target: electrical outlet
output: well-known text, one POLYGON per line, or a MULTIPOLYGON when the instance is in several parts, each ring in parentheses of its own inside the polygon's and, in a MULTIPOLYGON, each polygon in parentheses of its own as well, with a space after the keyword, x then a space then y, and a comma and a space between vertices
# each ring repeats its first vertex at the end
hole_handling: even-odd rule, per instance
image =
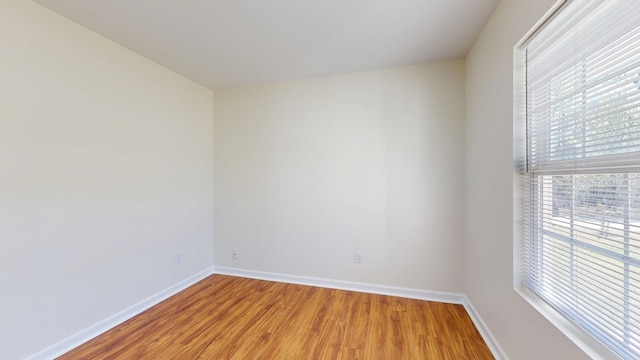
POLYGON ((361 251, 355 251, 354 254, 354 262, 358 264, 362 264, 363 262, 363 252, 361 251))
POLYGON ((238 253, 237 249, 233 249, 231 253, 232 259, 234 260, 238 260, 238 253))
POLYGON ((182 256, 181 252, 177 252, 175 255, 175 264, 177 265, 181 264, 183 259, 182 260, 182 256))

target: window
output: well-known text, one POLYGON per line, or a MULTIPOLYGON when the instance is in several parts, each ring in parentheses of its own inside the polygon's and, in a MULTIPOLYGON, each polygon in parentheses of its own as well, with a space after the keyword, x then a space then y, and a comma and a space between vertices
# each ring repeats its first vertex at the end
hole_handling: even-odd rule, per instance
POLYGON ((526 150, 522 153, 521 197, 520 270, 523 285, 565 318, 591 335, 622 358, 640 359, 640 0, 575 0, 565 2, 521 47, 524 53, 525 73, 526 150))

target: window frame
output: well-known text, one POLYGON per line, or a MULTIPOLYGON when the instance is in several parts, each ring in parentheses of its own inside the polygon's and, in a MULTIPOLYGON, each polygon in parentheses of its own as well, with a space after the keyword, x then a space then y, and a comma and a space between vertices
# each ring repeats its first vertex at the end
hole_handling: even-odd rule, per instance
POLYGON ((523 197, 528 195, 521 189, 524 174, 519 170, 525 167, 527 143, 526 68, 526 45, 533 36, 558 14, 560 10, 572 0, 559 0, 551 8, 527 33, 514 47, 513 56, 513 140, 513 157, 514 161, 513 186, 513 287, 516 292, 535 309, 571 340, 588 355, 596 359, 621 359, 618 355, 602 343, 594 336, 563 316, 523 284, 524 276, 522 269, 521 255, 523 248, 521 228, 524 224, 522 220, 521 205, 523 197))

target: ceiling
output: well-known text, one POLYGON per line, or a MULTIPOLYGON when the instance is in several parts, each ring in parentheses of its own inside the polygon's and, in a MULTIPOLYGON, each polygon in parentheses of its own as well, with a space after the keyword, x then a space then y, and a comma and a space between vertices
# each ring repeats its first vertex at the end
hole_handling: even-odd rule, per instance
POLYGON ((283 81, 384 68, 462 57, 467 53, 500 0, 108 0, 37 0, 35 1, 94 31, 164 66, 214 90, 253 84, 283 81))

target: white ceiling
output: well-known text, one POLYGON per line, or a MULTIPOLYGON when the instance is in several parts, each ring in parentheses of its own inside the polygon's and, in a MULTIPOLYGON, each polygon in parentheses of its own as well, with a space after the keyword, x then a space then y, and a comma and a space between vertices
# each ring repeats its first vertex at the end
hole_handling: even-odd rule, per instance
POLYGON ((88 28, 93 30, 154 61, 212 89, 218 89, 260 83, 282 81, 384 68, 424 62, 463 57, 468 51, 500 0, 35 0, 41 4, 88 28))

